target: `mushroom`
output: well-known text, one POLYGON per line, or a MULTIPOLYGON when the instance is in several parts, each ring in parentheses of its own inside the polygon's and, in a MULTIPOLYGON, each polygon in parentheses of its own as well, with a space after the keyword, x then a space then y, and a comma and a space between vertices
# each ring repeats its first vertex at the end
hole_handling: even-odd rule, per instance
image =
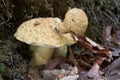
POLYGON ((14 33, 14 37, 18 40, 19 40, 28 44, 30 44, 30 50, 34 51, 33 52, 33 56, 31 60, 32 63, 34 63, 34 65, 43 65, 47 63, 52 57, 54 53, 56 48, 59 48, 61 49, 57 51, 64 54, 67 52, 65 51, 64 51, 65 49, 66 50, 65 46, 67 45, 70 45, 75 43, 75 40, 72 38, 70 33, 64 34, 59 33, 59 31, 57 29, 58 23, 61 23, 61 20, 58 18, 34 18, 36 19, 32 19, 25 22, 20 25, 17 30, 15 34, 14 33), (63 50, 64 49, 63 51, 62 53, 61 47, 63 50), (62 47, 64 46, 64 48, 63 48, 62 47))
POLYGON ((80 9, 76 8, 72 8, 74 9, 71 9, 66 13, 64 21, 62 23, 61 20, 58 18, 37 18, 29 20, 21 24, 14 35, 16 38, 17 39, 28 44, 30 44, 30 50, 34 51, 33 52, 33 56, 31 60, 35 65, 43 65, 47 63, 53 56, 54 52, 55 54, 55 55, 59 56, 63 55, 64 57, 67 52, 67 46, 65 45, 71 45, 75 43, 77 41, 75 40, 74 40, 71 33, 69 33, 69 31, 73 31, 75 34, 79 35, 84 34, 87 28, 88 23, 88 19, 84 11, 80 9))
MULTIPOLYGON (((57 31, 58 29, 60 33, 69 33, 69 31, 73 31, 76 35, 83 35, 85 32, 87 28, 88 24, 88 20, 87 16, 83 10, 82 9, 74 8, 72 9, 71 9, 65 14, 65 18, 63 22, 59 23, 58 22, 57 31)), ((60 50, 61 49, 56 50, 60 53, 57 54, 56 53, 57 56, 62 54, 62 52, 61 53, 60 50)), ((62 48, 61 52, 62 51, 64 50, 62 48)), ((75 43, 70 43, 73 44, 75 43)))
POLYGON ((60 27, 59 25, 58 29, 61 33, 65 33, 71 31, 73 31, 75 34, 80 35, 84 34, 87 28, 88 24, 88 19, 85 13, 82 9, 74 8, 70 9, 65 15, 65 18, 63 22, 64 23, 59 23, 60 27))

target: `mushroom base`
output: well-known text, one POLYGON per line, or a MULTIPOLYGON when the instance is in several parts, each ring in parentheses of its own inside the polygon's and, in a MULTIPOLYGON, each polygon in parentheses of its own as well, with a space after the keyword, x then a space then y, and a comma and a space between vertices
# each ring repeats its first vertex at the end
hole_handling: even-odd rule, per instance
POLYGON ((37 46, 31 45, 30 48, 31 51, 33 51, 32 55, 33 57, 32 56, 31 62, 35 65, 43 65, 47 63, 52 57, 55 51, 55 48, 44 47, 42 46, 37 46))
POLYGON ((64 47, 56 48, 55 51, 54 57, 60 57, 58 56, 66 57, 67 51, 67 46, 62 46, 64 47))
POLYGON ((49 47, 37 46, 32 45, 31 44, 30 49, 33 53, 32 54, 33 57, 32 57, 31 61, 33 65, 43 65, 47 64, 49 60, 53 57, 60 56, 64 56, 65 58, 67 51, 67 46, 65 46, 58 48, 51 48, 49 47))

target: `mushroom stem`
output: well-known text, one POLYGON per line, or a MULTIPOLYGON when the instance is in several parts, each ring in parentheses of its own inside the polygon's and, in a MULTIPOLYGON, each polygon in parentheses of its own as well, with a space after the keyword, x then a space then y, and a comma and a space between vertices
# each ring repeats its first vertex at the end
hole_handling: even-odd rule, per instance
POLYGON ((33 51, 32 55, 33 55, 32 59, 31 60, 34 65, 44 65, 52 58, 55 51, 55 48, 45 47, 41 46, 37 46, 31 45, 30 48, 31 51, 33 51))
POLYGON ((69 33, 65 33, 67 34, 62 34, 63 36, 63 40, 66 45, 71 45, 76 43, 76 41, 73 37, 73 34, 69 33))
POLYGON ((59 57, 60 56, 65 57, 67 53, 67 46, 62 46, 64 47, 57 48, 55 49, 55 53, 54 57, 59 57))
POLYGON ((58 24, 57 28, 59 32, 65 34, 63 33, 68 33, 70 31, 69 27, 65 27, 63 24, 65 23, 63 22, 62 22, 58 24))
POLYGON ((45 65, 47 62, 48 64, 48 62, 52 57, 61 56, 65 57, 67 52, 67 46, 65 46, 58 48, 54 48, 39 46, 31 45, 30 47, 30 51, 32 51, 32 59, 31 60, 32 64, 37 65, 45 65))

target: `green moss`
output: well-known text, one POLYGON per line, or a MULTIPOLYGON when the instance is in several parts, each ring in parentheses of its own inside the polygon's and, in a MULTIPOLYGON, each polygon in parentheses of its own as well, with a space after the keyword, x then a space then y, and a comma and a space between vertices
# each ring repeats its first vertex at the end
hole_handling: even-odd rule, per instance
POLYGON ((4 71, 5 67, 1 62, 0 64, 0 73, 2 73, 4 71))

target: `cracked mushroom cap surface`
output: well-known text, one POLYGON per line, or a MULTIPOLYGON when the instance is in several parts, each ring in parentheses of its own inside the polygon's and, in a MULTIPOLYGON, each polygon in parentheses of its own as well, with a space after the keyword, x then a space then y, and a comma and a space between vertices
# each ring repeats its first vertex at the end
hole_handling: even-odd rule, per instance
POLYGON ((61 21, 59 18, 37 18, 33 19, 26 21, 19 26, 15 34, 14 33, 15 38, 19 40, 28 44, 37 45, 43 46, 54 47, 60 47, 65 45, 66 44, 61 37, 61 35, 57 32, 56 27, 59 25, 57 24, 62 22, 61 21))
POLYGON ((79 35, 84 34, 87 28, 88 24, 88 18, 84 11, 82 9, 76 8, 75 8, 68 10, 69 11, 65 14, 65 18, 63 22, 63 26, 64 26, 66 30, 64 30, 64 32, 71 31, 75 32, 78 36, 79 35))

